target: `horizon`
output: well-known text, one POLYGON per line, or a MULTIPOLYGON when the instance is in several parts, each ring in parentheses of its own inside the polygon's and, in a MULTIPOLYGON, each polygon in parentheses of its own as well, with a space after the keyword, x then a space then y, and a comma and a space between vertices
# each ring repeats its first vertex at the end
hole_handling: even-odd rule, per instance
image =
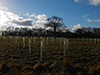
POLYGON ((98 0, 86 0, 88 1, 84 0, 85 1, 81 0, 61 0, 63 1, 59 0, 49 0, 51 1, 47 0, 0 0, 0 30, 4 30, 6 28, 10 26, 19 27, 25 27, 40 28, 44 28, 44 23, 46 23, 46 21, 49 17, 56 16, 63 18, 63 22, 67 28, 74 30, 78 29, 76 28, 82 28, 84 27, 89 28, 87 27, 95 28, 93 27, 97 28, 100 27, 100 1, 98 0))

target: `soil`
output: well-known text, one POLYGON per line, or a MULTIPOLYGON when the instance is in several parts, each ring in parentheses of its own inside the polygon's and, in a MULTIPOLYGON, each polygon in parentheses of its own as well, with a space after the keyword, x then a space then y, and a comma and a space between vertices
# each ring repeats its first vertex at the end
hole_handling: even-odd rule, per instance
POLYGON ((20 37, 17 39, 17 43, 14 42, 16 42, 15 37, 13 38, 8 37, 4 38, 2 37, 0 40, 0 75, 35 75, 70 75, 89 75, 99 75, 100 69, 99 65, 100 63, 100 43, 96 43, 96 44, 92 41, 93 42, 86 41, 82 41, 82 39, 73 39, 69 38, 68 49, 66 49, 66 54, 64 57, 64 45, 62 40, 62 45, 60 49, 60 41, 57 39, 56 38, 53 44, 52 38, 51 40, 49 37, 48 43, 45 37, 45 47, 43 47, 43 53, 41 62, 40 60, 40 54, 41 46, 40 42, 41 40, 40 38, 36 38, 34 43, 34 38, 26 37, 25 40, 25 48, 23 48, 23 42, 22 37, 20 37), (29 53, 29 39, 31 39, 31 53, 29 53))

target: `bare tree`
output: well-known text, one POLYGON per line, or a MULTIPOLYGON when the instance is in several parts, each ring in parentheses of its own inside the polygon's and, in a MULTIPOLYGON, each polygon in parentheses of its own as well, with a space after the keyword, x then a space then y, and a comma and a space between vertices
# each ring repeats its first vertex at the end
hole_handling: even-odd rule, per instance
POLYGON ((53 17, 47 19, 48 22, 44 25, 47 27, 52 27, 54 29, 54 33, 56 33, 56 29, 60 27, 64 27, 65 26, 63 22, 63 19, 59 17, 55 16, 51 16, 53 17))

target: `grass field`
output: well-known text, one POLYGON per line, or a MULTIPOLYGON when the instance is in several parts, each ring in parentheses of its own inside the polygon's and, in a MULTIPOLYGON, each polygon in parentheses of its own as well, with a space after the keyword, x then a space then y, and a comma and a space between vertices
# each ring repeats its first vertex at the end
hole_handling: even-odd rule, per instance
POLYGON ((82 39, 68 38, 66 39, 69 39, 68 45, 68 49, 66 49, 65 54, 64 56, 64 43, 62 39, 61 46, 60 48, 60 39, 58 39, 58 38, 54 40, 54 44, 51 38, 48 38, 48 42, 47 43, 47 38, 45 38, 45 47, 41 50, 43 50, 42 59, 42 61, 40 61, 40 56, 41 44, 41 40, 39 37, 34 40, 34 38, 26 37, 25 40, 25 48, 23 48, 23 42, 22 37, 18 38, 17 43, 14 43, 17 41, 13 38, 8 37, 4 38, 2 37, 0 40, 0 74, 11 75, 99 75, 100 73, 100 43, 94 43, 94 40, 90 41, 82 41, 82 39), (29 39, 31 39, 31 53, 29 53, 29 39))

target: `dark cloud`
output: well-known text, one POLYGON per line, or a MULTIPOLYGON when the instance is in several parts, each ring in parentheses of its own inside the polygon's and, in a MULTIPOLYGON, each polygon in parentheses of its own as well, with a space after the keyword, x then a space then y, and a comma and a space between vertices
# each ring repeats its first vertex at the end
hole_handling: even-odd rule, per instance
POLYGON ((18 21, 14 20, 11 22, 18 25, 29 26, 33 26, 32 23, 34 21, 28 21, 30 20, 26 21, 18 21))

